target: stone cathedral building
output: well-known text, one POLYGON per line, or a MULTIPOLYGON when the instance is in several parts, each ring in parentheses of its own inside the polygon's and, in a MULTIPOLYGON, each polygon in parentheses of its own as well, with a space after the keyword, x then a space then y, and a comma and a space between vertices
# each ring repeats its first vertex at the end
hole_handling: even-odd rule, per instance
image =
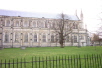
MULTIPOLYGON (((47 18, 41 17, 43 18, 29 17, 13 16, 5 16, 1 15, 0 18, 0 47, 6 48, 13 47, 19 47, 23 46, 30 47, 37 47, 52 46, 60 46, 56 38, 54 38, 58 36, 57 35, 52 28, 53 28, 52 23, 56 23, 58 19, 47 18)), ((87 30, 83 28, 83 15, 81 12, 80 16, 80 20, 77 15, 71 16, 70 15, 70 20, 68 21, 74 25, 72 33, 67 36, 65 40, 64 46, 86 46, 87 44, 87 30)))

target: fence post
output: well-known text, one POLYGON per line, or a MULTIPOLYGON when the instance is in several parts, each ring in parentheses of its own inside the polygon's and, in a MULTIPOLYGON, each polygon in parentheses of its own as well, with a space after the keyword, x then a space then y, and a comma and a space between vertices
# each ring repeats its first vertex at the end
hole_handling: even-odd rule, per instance
POLYGON ((93 65, 92 63, 93 68, 94 68, 94 57, 92 53, 92 61, 93 65))
POLYGON ((99 68, 100 65, 99 60, 99 55, 97 53, 97 58, 98 68, 99 68))
POLYGON ((53 58, 53 68, 54 68, 54 56, 53 58))
POLYGON ((0 68, 2 68, 2 59, 0 63, 0 68))
POLYGON ((26 68, 26 59, 24 57, 24 68, 26 68))
POLYGON ((81 59, 79 54, 79 58, 80 68, 81 68, 81 59))
POLYGON ((49 63, 50 67, 51 68, 51 57, 49 55, 50 65, 49 63))
POLYGON ((13 60, 13 68, 14 68, 14 58, 13 60))
POLYGON ((43 66, 42 67, 44 68, 44 58, 42 56, 43 66))
POLYGON ((59 57, 59 68, 60 68, 60 55, 59 57))
POLYGON ((21 59, 21 68, 22 68, 22 57, 21 59))
POLYGON ((66 63, 67 58, 66 60, 66 54, 65 56, 65 68, 67 68, 67 63, 66 65, 67 61, 66 63))
POLYGON ((32 68, 33 68, 33 56, 32 58, 32 68))
POLYGON ((9 58, 8 68, 10 68, 10 60, 9 58))
POLYGON ((77 60, 77 68, 79 68, 79 63, 78 65, 79 61, 78 63, 79 59, 77 54, 76 56, 77 60))
POLYGON ((102 68, 102 53, 100 56, 100 60, 101 68, 102 68))
POLYGON ((68 57, 68 67, 70 68, 69 56, 68 57))
POLYGON ((41 60, 40 62, 40 56, 39 59, 39 68, 40 68, 40 64, 41 60))
POLYGON ((57 65, 57 55, 56 58, 56 68, 58 68, 57 65))
POLYGON ((76 58, 74 54, 74 66, 73 67, 75 68, 75 60, 76 58))
POLYGON ((72 58, 72 54, 71 56, 71 68, 73 68, 73 62, 72 64, 73 59, 72 58))
POLYGON ((102 56, 100 55, 99 54, 100 62, 100 67, 102 68, 102 56))
POLYGON ((35 68, 37 68, 37 59, 35 55, 35 68))
POLYGON ((6 68, 6 58, 5 60, 5 68, 6 68))
POLYGON ((62 57, 62 68, 64 68, 63 61, 63 54, 62 57))
POLYGON ((17 59, 17 68, 18 68, 18 57, 17 59))
POLYGON ((85 62, 85 68, 86 68, 86 59, 87 59, 85 55, 84 54, 85 62))
POLYGON ((92 68, 91 60, 91 56, 89 54, 89 62, 90 60, 89 64, 90 62, 90 67, 88 68, 92 68))
POLYGON ((47 68, 47 55, 46 57, 46 68, 47 68))
POLYGON ((89 68, 89 60, 88 59, 89 59, 87 54, 87 66, 89 68))
POLYGON ((94 53, 95 63, 95 68, 97 68, 97 62, 96 64, 97 59, 95 58, 97 58, 95 54, 94 53))

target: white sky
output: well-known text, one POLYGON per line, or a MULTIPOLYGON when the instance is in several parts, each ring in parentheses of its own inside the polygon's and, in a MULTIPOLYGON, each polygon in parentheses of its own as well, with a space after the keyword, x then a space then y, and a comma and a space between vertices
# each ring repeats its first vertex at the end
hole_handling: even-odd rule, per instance
POLYGON ((101 21, 97 20, 99 17, 99 13, 102 12, 102 0, 0 0, 0 9, 15 10, 21 11, 36 12, 52 13, 54 13, 59 14, 57 13, 62 13, 62 12, 66 14, 75 14, 75 10, 77 9, 79 15, 81 9, 82 9, 84 16, 84 23, 87 24, 87 27, 89 31, 95 31, 96 29, 96 25, 101 21))

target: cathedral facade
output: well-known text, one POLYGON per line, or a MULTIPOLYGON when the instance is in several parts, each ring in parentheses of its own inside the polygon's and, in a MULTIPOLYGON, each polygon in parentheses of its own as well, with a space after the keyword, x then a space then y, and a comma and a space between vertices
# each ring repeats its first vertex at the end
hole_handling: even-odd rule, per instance
MULTIPOLYGON (((20 47, 24 46, 29 47, 38 47, 53 46, 60 46, 60 45, 56 38, 58 34, 56 34, 52 28, 53 28, 53 27, 52 23, 56 23, 58 19, 47 18, 41 17, 43 18, 28 17, 12 16, 0 16, 0 47, 7 48, 16 47, 20 47)), ((64 46, 86 46, 87 44, 87 33, 86 29, 83 28, 83 24, 82 19, 80 21, 77 17, 77 20, 71 19, 68 21, 74 25, 72 33, 69 34, 66 38, 64 44, 64 46)))

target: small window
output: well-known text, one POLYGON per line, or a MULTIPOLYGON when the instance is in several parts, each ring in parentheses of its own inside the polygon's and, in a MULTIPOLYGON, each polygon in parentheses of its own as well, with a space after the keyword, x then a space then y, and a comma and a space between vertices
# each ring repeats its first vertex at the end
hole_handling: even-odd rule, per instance
POLYGON ((5 33, 5 41, 3 42, 7 42, 5 43, 9 42, 9 34, 7 33, 5 33))
POLYGON ((27 21, 23 22, 23 26, 26 27, 30 26, 29 25, 29 23, 30 22, 27 21))
POLYGON ((15 42, 19 42, 19 34, 17 33, 15 33, 15 42))
POLYGON ((10 21, 8 19, 6 22, 6 26, 10 26, 10 21))
POLYGON ((43 35, 42 37, 42 41, 45 42, 46 42, 46 35, 43 35))
POLYGON ((27 32, 24 36, 24 42, 28 42, 28 35, 27 32))
POLYGON ((78 29, 78 25, 75 23, 73 23, 73 27, 74 29, 78 29))
POLYGON ((5 26, 5 21, 2 21, 2 26, 5 26))
POLYGON ((53 26, 53 22, 50 22, 50 27, 52 30, 53 26))
POLYGON ((15 27, 16 25, 18 28, 19 24, 19 21, 16 21, 15 23, 15 27))
POLYGON ((37 42, 37 34, 35 34, 34 37, 34 42, 37 42))
POLYGON ((36 22, 34 20, 33 25, 33 27, 36 27, 36 22))
POLYGON ((55 40, 53 41, 58 42, 59 42, 59 35, 57 33, 54 38, 55 40))
POLYGON ((40 21, 37 21, 37 24, 40 29, 41 25, 40 21))
POLYGON ((80 37, 80 40, 83 40, 84 38, 84 36, 82 34, 80 37))
POLYGON ((45 27, 44 26, 44 22, 40 21, 36 22, 38 23, 38 27, 41 28, 45 27))
POLYGON ((46 20, 45 24, 45 28, 48 28, 48 22, 46 20))
POLYGON ((78 42, 77 41, 77 36, 74 36, 74 43, 78 42))
POLYGON ((32 27, 33 25, 32 26, 33 22, 31 21, 29 21, 29 26, 32 27))
POLYGON ((54 42, 54 35, 51 35, 51 42, 54 42))
POLYGON ((69 36, 66 36, 66 42, 69 42, 69 36))

